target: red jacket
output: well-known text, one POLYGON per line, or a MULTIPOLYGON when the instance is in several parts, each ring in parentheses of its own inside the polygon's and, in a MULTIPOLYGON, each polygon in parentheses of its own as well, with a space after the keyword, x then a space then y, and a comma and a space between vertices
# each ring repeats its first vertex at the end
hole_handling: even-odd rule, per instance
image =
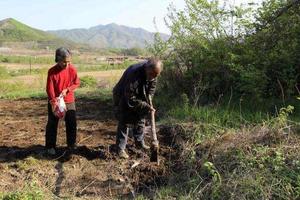
POLYGON ((47 84, 46 89, 50 103, 52 104, 56 103, 56 97, 57 97, 61 94, 62 90, 66 89, 67 87, 68 91, 67 94, 64 98, 64 99, 66 103, 70 103, 75 102, 74 90, 80 85, 80 81, 77 75, 77 71, 73 65, 69 64, 65 69, 61 69, 58 64, 48 70, 47 84))

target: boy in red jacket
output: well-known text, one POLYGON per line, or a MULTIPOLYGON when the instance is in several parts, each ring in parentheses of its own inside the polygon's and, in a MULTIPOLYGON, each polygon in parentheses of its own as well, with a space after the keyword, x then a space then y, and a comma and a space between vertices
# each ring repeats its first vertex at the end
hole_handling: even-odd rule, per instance
POLYGON ((48 122, 46 128, 46 144, 47 152, 52 155, 56 153, 55 151, 57 134, 57 130, 59 118, 55 113, 58 105, 57 97, 61 94, 63 95, 67 110, 65 116, 66 133, 67 139, 67 144, 70 149, 74 149, 76 145, 76 135, 77 129, 74 90, 79 87, 80 83, 75 67, 71 63, 71 52, 67 49, 62 47, 57 49, 55 55, 55 59, 56 65, 49 69, 48 73, 46 90, 48 97, 48 122))

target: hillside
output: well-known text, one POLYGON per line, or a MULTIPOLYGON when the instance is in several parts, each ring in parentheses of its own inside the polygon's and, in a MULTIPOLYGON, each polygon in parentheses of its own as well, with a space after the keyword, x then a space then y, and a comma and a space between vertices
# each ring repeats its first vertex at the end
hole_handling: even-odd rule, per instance
POLYGON ((56 48, 59 46, 66 46, 70 48, 81 48, 82 46, 70 41, 65 40, 44 31, 33 28, 14 19, 8 18, 0 21, 0 46, 9 46, 31 48, 56 48))
MULTIPOLYGON (((75 42, 88 44, 92 47, 97 48, 129 48, 138 47, 142 48, 149 44, 153 43, 155 33, 149 32, 141 28, 134 28, 116 24, 114 23, 104 25, 100 25, 86 29, 79 29, 63 30, 49 31, 47 32, 52 33, 58 36, 75 42)), ((165 40, 167 40, 169 36, 165 34, 161 33, 161 37, 165 40)))

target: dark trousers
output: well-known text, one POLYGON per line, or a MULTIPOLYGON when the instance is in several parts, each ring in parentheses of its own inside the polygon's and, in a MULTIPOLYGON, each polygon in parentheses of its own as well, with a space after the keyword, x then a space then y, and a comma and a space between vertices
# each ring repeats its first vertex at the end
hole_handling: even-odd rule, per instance
MULTIPOLYGON (((128 138, 129 126, 131 126, 122 119, 120 119, 118 124, 117 131, 116 143, 119 149, 120 150, 124 150, 126 147, 128 138)), ((145 118, 140 118, 132 123, 133 127, 133 134, 135 141, 136 142, 140 143, 144 143, 144 136, 145 122, 145 118)))
MULTIPOLYGON (((52 111, 51 105, 52 104, 48 103, 48 121, 46 127, 46 148, 55 148, 56 146, 57 135, 57 131, 59 119, 54 115, 52 111)), ((65 118, 66 132, 67 146, 71 146, 75 145, 76 141, 77 124, 76 119, 76 113, 75 109, 68 109, 66 113, 65 118)), ((70 107, 75 107, 74 105, 70 107)), ((68 108, 68 104, 67 107, 68 108)))

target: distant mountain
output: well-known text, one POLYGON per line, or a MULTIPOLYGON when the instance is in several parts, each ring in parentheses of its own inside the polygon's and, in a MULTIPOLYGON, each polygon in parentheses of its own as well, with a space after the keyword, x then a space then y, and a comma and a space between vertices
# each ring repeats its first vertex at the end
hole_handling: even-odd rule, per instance
MULTIPOLYGON (((75 42, 87 44, 94 48, 129 48, 138 47, 142 48, 146 46, 147 42, 149 44, 153 43, 155 33, 149 32, 141 28, 134 28, 116 24, 112 23, 107 25, 100 25, 86 29, 77 29, 65 30, 47 31, 50 33, 54 34, 58 36, 75 42)), ((160 33, 161 37, 166 41, 169 37, 168 35, 160 33)))
MULTIPOLYGON (((2 46, 23 47, 32 49, 51 48, 56 48, 62 46, 74 49, 78 49, 87 50, 95 48, 99 49, 108 48, 129 48, 138 47, 142 48, 149 44, 153 43, 155 33, 149 32, 141 28, 134 28, 116 24, 100 25, 86 29, 56 30, 58 31, 44 31, 33 28, 14 19, 8 18, 0 21, 0 47, 2 46)), ((160 33, 161 37, 166 41, 169 37, 168 35, 160 33)))
POLYGON ((11 18, 0 21, 0 46, 6 45, 17 46, 21 46, 27 48, 56 48, 61 46, 65 46, 71 48, 81 48, 82 46, 71 41, 66 40, 58 37, 57 36, 44 31, 33 28, 11 18))

